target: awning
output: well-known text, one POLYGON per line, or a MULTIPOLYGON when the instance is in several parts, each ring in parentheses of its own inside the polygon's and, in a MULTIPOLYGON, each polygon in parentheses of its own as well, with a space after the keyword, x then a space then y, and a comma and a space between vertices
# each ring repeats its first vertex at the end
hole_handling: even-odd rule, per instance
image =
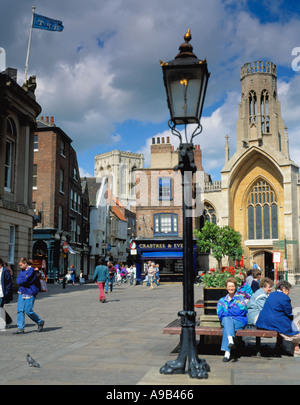
POLYGON ((157 259, 179 259, 183 258, 183 252, 178 252, 164 251, 166 252, 160 251, 162 252, 143 252, 142 255, 142 259, 146 260, 157 259))

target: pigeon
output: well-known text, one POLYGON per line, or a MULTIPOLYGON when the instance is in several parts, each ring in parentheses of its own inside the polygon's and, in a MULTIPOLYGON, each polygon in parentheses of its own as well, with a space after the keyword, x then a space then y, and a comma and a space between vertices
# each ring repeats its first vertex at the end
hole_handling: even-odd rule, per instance
POLYGON ((40 367, 39 363, 36 362, 30 355, 31 354, 27 354, 26 359, 28 363, 30 366, 31 367, 38 367, 38 368, 40 367))

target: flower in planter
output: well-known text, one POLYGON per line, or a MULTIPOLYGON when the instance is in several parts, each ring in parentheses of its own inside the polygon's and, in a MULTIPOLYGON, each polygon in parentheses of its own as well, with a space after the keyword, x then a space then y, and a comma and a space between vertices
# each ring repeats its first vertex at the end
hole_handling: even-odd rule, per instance
POLYGON ((226 286, 226 281, 229 277, 233 277, 237 279, 237 284, 239 287, 242 283, 240 276, 244 272, 240 270, 242 269, 236 269, 232 266, 228 267, 225 267, 220 270, 211 269, 206 273, 202 273, 200 278, 205 288, 225 288, 226 286))

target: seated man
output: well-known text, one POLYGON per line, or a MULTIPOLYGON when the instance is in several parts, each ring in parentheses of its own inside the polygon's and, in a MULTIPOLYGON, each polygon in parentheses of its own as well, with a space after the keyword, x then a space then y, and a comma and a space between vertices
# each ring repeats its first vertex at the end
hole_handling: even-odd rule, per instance
POLYGON ((267 298, 271 292, 274 282, 269 278, 263 278, 260 282, 260 288, 251 296, 250 300, 247 305, 248 313, 247 315, 248 319, 248 324, 253 325, 255 325, 260 312, 262 309, 264 305, 267 298))

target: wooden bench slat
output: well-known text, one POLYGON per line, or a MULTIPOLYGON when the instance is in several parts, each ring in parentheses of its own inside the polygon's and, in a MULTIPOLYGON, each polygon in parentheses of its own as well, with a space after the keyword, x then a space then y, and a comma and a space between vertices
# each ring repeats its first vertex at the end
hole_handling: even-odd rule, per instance
MULTIPOLYGON (((279 332, 274 331, 258 329, 242 329, 236 332, 236 336, 261 337, 277 337, 279 332)), ((195 331, 196 335, 205 335, 218 336, 222 336, 222 327, 206 327, 196 326, 195 331)), ((163 328, 163 334, 181 334, 181 319, 176 319, 169 324, 163 328)))

